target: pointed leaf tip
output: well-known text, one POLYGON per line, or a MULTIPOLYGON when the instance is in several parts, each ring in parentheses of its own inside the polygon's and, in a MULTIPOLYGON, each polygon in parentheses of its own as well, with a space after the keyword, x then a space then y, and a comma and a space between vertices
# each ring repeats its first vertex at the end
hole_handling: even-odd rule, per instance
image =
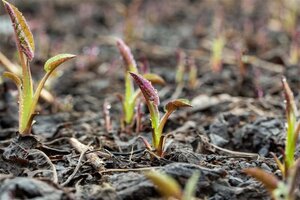
POLYGON ((145 173, 145 176, 152 181, 162 195, 167 198, 174 197, 178 199, 181 199, 182 195, 182 191, 180 186, 176 181, 176 180, 172 178, 172 177, 166 174, 157 172, 155 171, 151 171, 147 173, 145 173))
POLYGON ((76 57, 76 55, 70 54, 59 54, 55 56, 47 60, 47 61, 44 66, 44 70, 47 72, 52 71, 57 67, 68 60, 72 59, 72 58, 76 57))
POLYGON ((117 46, 122 57, 126 65, 126 69, 127 71, 131 71, 136 73, 137 71, 137 65, 135 60, 129 47, 125 44, 123 40, 119 39, 117 39, 117 46))
POLYGON ((152 86, 151 82, 147 80, 140 75, 130 72, 129 72, 131 76, 132 76, 136 83, 142 91, 143 95, 147 101, 151 101, 157 106, 158 106, 160 102, 159 97, 157 93, 157 90, 152 86))
POLYGON ((248 175, 249 175, 253 177, 262 183, 271 194, 278 186, 279 182, 279 181, 274 175, 266 172, 258 168, 250 168, 242 170, 248 175))
POLYGON ((282 77, 282 83, 285 97, 286 101, 286 111, 288 115, 292 114, 296 117, 298 116, 298 112, 297 110, 295 101, 293 93, 285 77, 282 77))
POLYGON ((33 36, 29 27, 24 17, 20 11, 13 5, 4 0, 2 0, 3 3, 6 10, 10 17, 13 24, 14 31, 16 35, 17 40, 17 44, 20 48, 20 49, 26 56, 29 61, 31 61, 32 60, 34 56, 34 52, 35 48, 33 36))

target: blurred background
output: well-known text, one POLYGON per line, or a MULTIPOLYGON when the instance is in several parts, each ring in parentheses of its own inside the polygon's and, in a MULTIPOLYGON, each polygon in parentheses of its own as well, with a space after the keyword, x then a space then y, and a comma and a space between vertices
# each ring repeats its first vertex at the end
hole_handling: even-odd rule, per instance
MULTIPOLYGON (((109 1, 103 0, 53 0, 49 1, 35 0, 11 0, 24 14, 34 34, 36 45, 36 56, 32 65, 33 73, 40 73, 35 69, 40 67, 48 57, 58 53, 67 52, 80 55, 71 70, 91 70, 99 73, 116 72, 119 68, 119 55, 115 46, 115 37, 122 38, 132 49, 137 60, 141 62, 147 61, 151 67, 175 71, 178 60, 178 51, 183 51, 194 58, 199 69, 199 77, 208 70, 219 72, 227 65, 233 66, 236 71, 242 75, 247 73, 244 65, 250 65, 261 69, 251 75, 263 74, 265 69, 269 71, 268 78, 279 77, 284 74, 293 82, 298 82, 298 68, 287 72, 288 66, 299 65, 299 44, 300 40, 299 17, 299 0, 163 0, 125 0, 121 1, 113 0, 109 1)), ((0 51, 13 61, 17 61, 14 37, 9 18, 1 5, 0 16, 0 51)), ((249 96, 260 96, 260 94, 252 94, 249 96)), ((269 84, 265 80, 263 84, 269 84)), ((280 85, 280 78, 277 79, 280 85)))

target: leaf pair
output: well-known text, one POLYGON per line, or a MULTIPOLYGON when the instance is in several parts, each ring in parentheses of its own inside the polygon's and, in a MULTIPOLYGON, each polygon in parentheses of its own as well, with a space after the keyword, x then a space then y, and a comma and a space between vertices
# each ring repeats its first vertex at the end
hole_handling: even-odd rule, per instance
POLYGON ((16 37, 16 43, 18 50, 20 61, 22 67, 22 71, 21 78, 16 74, 11 72, 5 72, 3 75, 6 77, 11 79, 16 85, 18 89, 19 93, 19 133, 22 135, 28 135, 31 131, 31 127, 35 113, 35 109, 40 95, 43 87, 46 81, 54 70, 61 64, 70 59, 75 57, 75 55, 69 54, 62 54, 55 56, 51 58, 45 63, 44 68, 46 73, 39 83, 34 93, 33 90, 33 82, 31 77, 31 73, 29 65, 29 61, 33 60, 34 54, 34 50, 35 48, 34 43, 33 36, 25 19, 20 11, 16 7, 4 0, 3 1, 4 5, 11 19, 16 37))
POLYGON ((163 156, 164 151, 164 136, 162 136, 163 130, 164 127, 167 121, 167 120, 172 113, 179 108, 184 107, 191 107, 187 99, 177 99, 170 102, 166 105, 165 109, 166 111, 162 118, 160 118, 160 114, 158 108, 160 102, 159 97, 157 93, 157 90, 152 86, 151 82, 147 80, 142 76, 141 75, 130 72, 131 77, 132 76, 136 83, 139 87, 145 99, 148 109, 149 109, 152 128, 153 133, 152 138, 153 147, 156 149, 157 155, 162 156, 163 156))

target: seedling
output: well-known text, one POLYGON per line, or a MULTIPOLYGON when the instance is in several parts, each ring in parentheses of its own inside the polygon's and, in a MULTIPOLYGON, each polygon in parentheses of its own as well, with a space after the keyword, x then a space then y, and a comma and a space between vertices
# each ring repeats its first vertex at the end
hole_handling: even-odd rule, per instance
POLYGON ((193 57, 189 57, 189 58, 187 62, 189 70, 189 77, 188 75, 189 87, 191 89, 195 89, 196 87, 199 83, 197 75, 198 73, 198 69, 195 63, 195 59, 193 57))
POLYGON ((299 9, 298 6, 298 1, 296 0, 283 0, 282 2, 283 4, 281 8, 283 12, 281 13, 284 14, 280 17, 282 17, 282 22, 283 26, 287 32, 291 35, 295 32, 297 25, 297 21, 299 9))
POLYGON ((274 200, 295 200, 296 198, 296 190, 298 189, 299 181, 300 160, 298 159, 293 167, 289 169, 289 176, 285 178, 287 179, 281 181, 274 175, 270 173, 268 173, 259 168, 253 168, 245 169, 244 172, 249 175, 253 177, 262 183, 271 195, 274 200))
POLYGON ((29 66, 29 62, 33 60, 35 47, 34 44, 33 36, 25 19, 20 11, 13 5, 4 0, 2 0, 5 8, 9 15, 12 22, 16 38, 16 43, 18 51, 20 62, 22 69, 22 73, 20 78, 16 73, 10 72, 4 72, 4 76, 11 79, 16 85, 18 89, 19 95, 19 133, 22 135, 29 135, 31 132, 31 128, 35 114, 35 109, 40 95, 43 87, 46 81, 49 77, 59 65, 70 59, 75 57, 75 55, 69 54, 60 54, 51 58, 45 63, 44 68, 46 73, 37 86, 37 87, 34 93, 33 88, 33 82, 31 76, 31 71, 29 66))
POLYGON ((300 40, 300 33, 299 31, 295 31, 294 35, 293 35, 291 43, 290 48, 289 63, 292 65, 297 65, 299 61, 300 49, 299 50, 300 40))
POLYGON ((297 110, 293 94, 285 78, 283 78, 282 81, 284 93, 286 101, 286 108, 287 128, 286 139, 285 150, 283 154, 283 163, 273 154, 274 158, 281 172, 283 177, 283 181, 279 181, 273 174, 269 174, 258 168, 254 168, 246 169, 245 172, 263 183, 266 187, 272 194, 276 200, 282 199, 287 200, 291 200, 295 199, 294 194, 296 188, 295 184, 299 181, 298 173, 300 166, 300 160, 295 161, 294 155, 299 134, 300 130, 300 121, 297 122, 298 111, 297 110), (284 197, 278 196, 279 194, 284 197))
POLYGON ((173 198, 180 200, 191 200, 195 199, 194 197, 197 184, 198 180, 200 176, 199 172, 195 172, 189 179, 186 184, 184 190, 182 190, 180 186, 176 180, 170 176, 166 174, 159 172, 155 171, 151 171, 147 173, 144 175, 154 183, 158 190, 166 199, 173 198))
POLYGON ((177 68, 176 75, 175 79, 177 84, 179 85, 183 85, 184 83, 184 75, 186 64, 186 55, 184 51, 180 51, 180 49, 177 53, 177 68))
POLYGON ((211 56, 211 68, 213 72, 220 72, 222 68, 222 56, 225 43, 225 40, 223 36, 218 36, 218 37, 214 39, 212 43, 211 56))
MULTIPOLYGON (((123 117, 122 122, 128 125, 132 124, 134 115, 135 108, 137 103, 137 99, 140 94, 140 90, 135 90, 134 87, 133 81, 130 76, 129 72, 138 73, 137 65, 135 60, 132 54, 130 49, 121 39, 117 40, 117 46, 119 50, 125 64, 125 95, 120 98, 122 100, 123 108, 123 117)), ((143 75, 145 78, 153 82, 161 84, 164 84, 164 80, 159 76, 154 74, 149 73, 143 75)))
POLYGON ((300 128, 300 122, 297 122, 298 112, 297 108, 296 107, 294 96, 285 78, 283 78, 282 81, 285 96, 286 102, 286 111, 287 125, 286 144, 285 148, 284 165, 279 162, 278 163, 284 175, 287 176, 288 170, 293 166, 295 161, 294 158, 296 143, 298 139, 300 128))
MULTIPOLYGON (((166 111, 162 118, 160 118, 160 114, 158 108, 158 107, 160 103, 159 97, 157 93, 157 90, 153 87, 151 83, 140 75, 130 72, 131 75, 140 89, 145 99, 150 115, 151 122, 152 128, 152 144, 156 151, 157 155, 162 157, 164 153, 164 150, 165 136, 162 135, 163 131, 163 129, 170 115, 176 110, 181 107, 191 107, 187 99, 177 99, 170 102, 164 107, 166 111)), ((145 145, 149 148, 150 145, 145 145)))

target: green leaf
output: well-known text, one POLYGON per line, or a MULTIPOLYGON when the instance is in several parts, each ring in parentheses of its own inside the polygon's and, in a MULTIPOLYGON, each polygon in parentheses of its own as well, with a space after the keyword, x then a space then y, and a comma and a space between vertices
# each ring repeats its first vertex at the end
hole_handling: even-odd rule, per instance
POLYGON ((185 187, 183 196, 183 200, 192 200, 195 195, 196 188, 200 174, 199 172, 195 172, 189 179, 185 187))
POLYGON ((57 67, 63 63, 75 57, 76 57, 76 55, 70 54, 61 54, 57 55, 47 60, 47 61, 44 66, 44 70, 47 72, 52 71, 57 67))
POLYGON ((166 174, 157 172, 158 171, 151 171, 147 173, 146 172, 145 176, 152 181, 159 191, 164 197, 169 198, 173 197, 179 199, 181 199, 182 195, 181 187, 180 186, 175 179, 174 179, 170 176, 166 174))
POLYGON ((296 145, 296 143, 295 139, 297 135, 295 137, 296 131, 296 119, 298 115, 298 113, 295 102, 293 93, 292 92, 285 78, 283 76, 282 80, 283 88, 286 101, 286 109, 287 125, 288 123, 287 130, 286 140, 285 153, 285 163, 287 170, 294 164, 294 157, 296 145))
POLYGON ((4 0, 2 0, 7 11, 12 21, 17 40, 17 44, 20 48, 20 49, 26 56, 29 61, 33 60, 35 47, 34 43, 33 36, 25 19, 20 11, 13 5, 4 0))
POLYGON ((53 57, 49 59, 46 63, 44 68, 45 68, 46 73, 42 79, 39 83, 35 92, 33 96, 29 105, 28 104, 29 109, 29 113, 27 118, 26 119, 24 127, 27 129, 29 128, 27 127, 31 127, 36 106, 42 90, 47 80, 54 70, 61 64, 70 59, 75 57, 75 55, 69 54, 60 54, 58 55, 53 57))

